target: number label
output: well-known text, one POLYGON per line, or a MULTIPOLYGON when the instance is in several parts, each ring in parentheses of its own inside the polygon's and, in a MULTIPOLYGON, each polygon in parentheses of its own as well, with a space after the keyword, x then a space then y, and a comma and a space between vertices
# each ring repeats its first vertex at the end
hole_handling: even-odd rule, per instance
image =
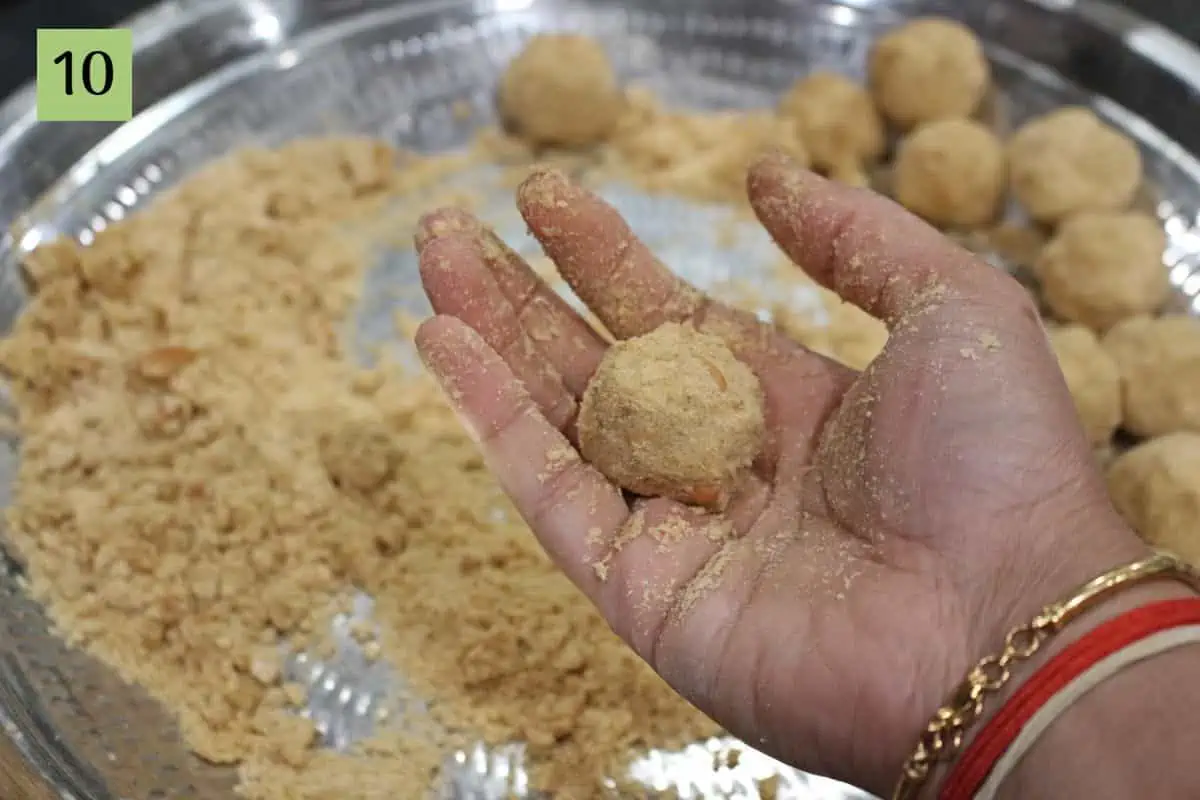
MULTIPOLYGON (((92 50, 85 55, 82 61, 81 81, 85 90, 93 96, 101 96, 112 90, 114 79, 114 66, 112 57, 104 51, 92 50), (100 63, 100 80, 96 81, 96 63, 100 63)), ((64 92, 68 97, 74 94, 74 52, 67 49, 54 58, 53 63, 62 66, 64 75, 64 92)))
POLYGON ((37 34, 37 107, 39 121, 126 121, 132 117, 132 37, 128 29, 38 29, 37 34))

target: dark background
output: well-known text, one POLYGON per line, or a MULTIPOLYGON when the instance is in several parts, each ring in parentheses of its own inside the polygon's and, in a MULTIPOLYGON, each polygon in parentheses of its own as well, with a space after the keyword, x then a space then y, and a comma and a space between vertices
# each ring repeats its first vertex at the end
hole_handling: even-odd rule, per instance
MULTIPOLYGON (((136 11, 150 4, 147 0, 0 0, 0 97, 6 96, 33 76, 35 57, 35 30, 40 27, 111 27, 136 11)), ((1158 20, 1173 30, 1200 43, 1200 0, 1128 0, 1127 4, 1146 16, 1158 20)))

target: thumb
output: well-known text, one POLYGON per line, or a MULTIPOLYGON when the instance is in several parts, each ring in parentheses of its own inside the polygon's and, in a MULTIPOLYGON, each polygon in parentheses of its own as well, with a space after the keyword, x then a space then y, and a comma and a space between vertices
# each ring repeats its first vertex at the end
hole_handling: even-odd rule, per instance
POLYGON ((884 197, 870 191, 827 181, 781 155, 769 155, 755 164, 748 175, 748 191, 755 214, 782 250, 817 282, 892 327, 931 306, 952 300, 981 301, 990 311, 992 325, 1023 327, 1038 317, 1036 307, 1028 292, 1015 279, 961 248, 932 227, 884 197))

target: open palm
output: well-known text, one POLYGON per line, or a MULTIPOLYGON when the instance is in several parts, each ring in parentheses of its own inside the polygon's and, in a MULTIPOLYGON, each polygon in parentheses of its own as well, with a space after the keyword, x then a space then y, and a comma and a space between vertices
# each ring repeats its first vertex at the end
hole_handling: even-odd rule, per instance
POLYGON ((649 252, 612 208, 554 171, 537 172, 519 189, 518 204, 529 227, 577 294, 617 339, 645 334, 665 322, 688 322, 720 337, 759 375, 766 396, 768 441, 752 478, 721 517, 658 498, 630 501, 573 449, 577 403, 608 344, 512 251, 464 211, 442 210, 423 219, 418 236, 423 283, 437 314, 418 333, 417 344, 505 488, 546 549, 624 639, 679 691, 748 743, 808 770, 886 792, 925 721, 972 662, 996 645, 1005 630, 1092 573, 1139 552, 1140 546, 1112 511, 1032 303, 1021 286, 877 195, 829 183, 776 156, 755 165, 748 182, 753 208, 779 245, 816 280, 887 323, 892 335, 883 354, 862 374, 812 353, 753 317, 718 304, 683 282, 649 252), (1085 535, 1090 556, 1071 559, 1085 535))

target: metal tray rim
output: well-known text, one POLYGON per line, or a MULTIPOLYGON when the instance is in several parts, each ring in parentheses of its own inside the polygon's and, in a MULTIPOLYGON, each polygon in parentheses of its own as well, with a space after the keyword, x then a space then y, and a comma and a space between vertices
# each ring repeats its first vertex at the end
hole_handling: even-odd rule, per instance
MULTIPOLYGON (((1102 30, 1126 40, 1133 34, 1153 38, 1174 52, 1175 58, 1139 48, 1139 54, 1186 82, 1193 91, 1200 93, 1200 47, 1161 24, 1152 21, 1140 13, 1109 0, 1021 0, 1032 5, 1079 16, 1102 30)), ((238 0, 162 0, 160 2, 132 15, 114 27, 129 28, 133 33, 135 55, 168 37, 173 32, 186 27, 199 17, 225 7, 233 8, 238 0)), ((4 158, 12 139, 18 137, 36 121, 36 83, 30 79, 0 102, 0 161, 4 158)), ((417 6, 428 5, 427 0, 399 0, 402 4, 417 6)), ((857 0, 849 0, 849 4, 873 4, 857 0)))

